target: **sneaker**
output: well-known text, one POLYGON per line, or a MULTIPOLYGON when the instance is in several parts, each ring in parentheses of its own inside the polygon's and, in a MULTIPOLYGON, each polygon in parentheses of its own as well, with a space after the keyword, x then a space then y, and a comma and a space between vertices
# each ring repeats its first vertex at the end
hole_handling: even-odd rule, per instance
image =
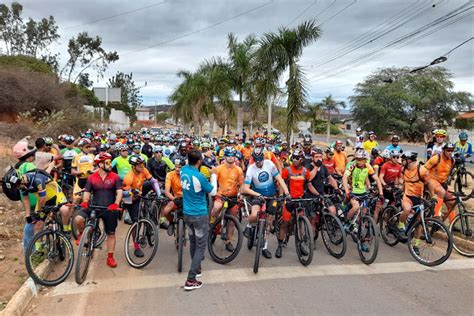
POLYGON ((117 263, 113 257, 108 257, 106 263, 107 261, 107 265, 112 268, 113 268, 117 267, 117 263))
POLYGON ((403 240, 406 240, 408 238, 406 234, 405 228, 404 226, 402 227, 398 227, 397 234, 398 232, 398 237, 403 240))
POLYGON ((248 226, 246 227, 245 228, 243 234, 246 238, 250 238, 251 234, 251 232, 252 228, 248 226))
POLYGON ((169 226, 168 224, 167 231, 168 236, 173 236, 174 234, 174 224, 170 224, 169 226))
POLYGON ((228 242, 225 246, 226 250, 232 253, 236 250, 235 249, 233 245, 231 244, 233 243, 228 242))
POLYGON ((281 258, 282 256, 282 247, 283 246, 279 245, 278 246, 275 253, 275 257, 277 258, 281 258))
POLYGON ((272 253, 267 249, 263 249, 262 252, 262 254, 265 258, 270 259, 272 258, 272 253))
POLYGON ((139 258, 145 257, 144 256, 144 255, 143 251, 139 248, 134 250, 134 255, 139 258))
POLYGON ((83 234, 79 234, 77 239, 75 241, 76 246, 79 246, 82 235, 83 234))
POLYGON ((186 291, 190 291, 196 289, 201 288, 203 283, 201 281, 193 280, 187 280, 184 286, 184 288, 186 291))
POLYGON ((420 254, 420 250, 418 246, 413 246, 413 250, 418 257, 420 254))
POLYGON ((133 221, 129 218, 125 218, 124 221, 124 223, 128 225, 132 225, 133 223, 133 221))
POLYGON ((163 222, 159 224, 159 228, 162 229, 166 230, 170 227, 169 226, 166 222, 163 222))
POLYGON ((201 278, 202 276, 202 270, 200 269, 197 271, 196 278, 201 278))
POLYGON ((370 250, 367 244, 363 243, 360 248, 362 252, 369 252, 370 250))

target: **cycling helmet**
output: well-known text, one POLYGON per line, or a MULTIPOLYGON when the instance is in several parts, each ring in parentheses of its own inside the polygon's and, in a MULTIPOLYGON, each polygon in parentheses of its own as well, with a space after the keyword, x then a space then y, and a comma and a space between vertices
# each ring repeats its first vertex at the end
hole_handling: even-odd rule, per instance
POLYGON ((354 157, 356 159, 367 159, 367 153, 365 151, 361 150, 355 152, 354 157))
POLYGON ((81 147, 86 146, 90 146, 91 144, 91 143, 90 139, 86 138, 81 138, 78 143, 78 146, 81 147))
POLYGON ((192 143, 194 147, 199 147, 200 145, 199 139, 198 141, 197 139, 192 142, 192 143))
POLYGON ((149 134, 144 134, 143 136, 143 140, 151 140, 151 135, 149 134))
POLYGON ((108 138, 110 141, 116 141, 117 140, 117 136, 114 134, 110 134, 108 138))
POLYGON ((396 135, 394 135, 391 137, 391 141, 393 142, 397 141, 396 142, 400 141, 400 137, 396 135))
POLYGON ((206 142, 203 142, 200 144, 202 149, 207 148, 208 150, 211 146, 211 144, 209 142, 205 141, 206 142))
POLYGON ((416 152, 406 151, 408 152, 404 152, 401 156, 402 159, 407 160, 416 161, 417 159, 418 154, 416 152))
POLYGON ((229 142, 230 145, 236 145, 236 140, 234 139, 230 139, 229 142))
POLYGON ((371 155, 374 156, 378 156, 379 154, 379 150, 377 148, 373 148, 371 151, 371 155))
POLYGON ((386 159, 389 159, 391 156, 391 151, 387 150, 389 149, 384 149, 381 154, 381 158, 382 157, 386 159))
POLYGON ((183 149, 187 149, 187 145, 186 142, 182 141, 184 142, 180 142, 178 149, 180 150, 183 149))
POLYGON ((315 154, 321 154, 321 155, 323 154, 323 150, 321 148, 317 147, 315 147, 312 152, 313 157, 315 154))
POLYGON ((16 158, 20 159, 18 160, 23 160, 28 158, 35 154, 36 150, 36 148, 30 147, 28 146, 28 142, 26 138, 24 138, 18 142, 13 148, 13 152, 16 158))
POLYGON ((326 153, 334 153, 334 149, 330 147, 326 147, 325 152, 326 153))
POLYGON ((135 150, 140 150, 141 148, 141 144, 137 142, 135 144, 134 142, 132 149, 135 150))
POLYGON ((183 159, 175 159, 173 162, 176 168, 176 166, 184 166, 186 163, 187 162, 183 159))
POLYGON ((50 137, 45 137, 43 138, 46 145, 53 145, 53 139, 50 137))
POLYGON ((134 144, 135 142, 133 138, 128 138, 126 143, 130 146, 134 144))
POLYGON ((375 132, 373 131, 369 131, 368 134, 369 136, 374 135, 375 135, 375 132))
POLYGON ((232 147, 226 147, 224 150, 223 156, 224 155, 226 157, 235 157, 236 155, 237 150, 232 147))
POLYGON ((73 143, 75 140, 75 138, 71 135, 66 135, 63 139, 66 144, 69 145, 73 144, 73 143))
POLYGON ((339 140, 336 140, 335 145, 335 146, 339 145, 343 145, 343 142, 339 140))
POLYGON ((261 145, 265 145, 265 139, 261 137, 260 137, 255 140, 255 144, 256 146, 261 145))
POLYGON ((392 157, 396 158, 400 157, 400 152, 397 150, 391 150, 390 153, 390 157, 392 157))
POLYGON ((162 153, 163 151, 163 147, 158 145, 153 147, 153 152, 156 153, 162 153))
POLYGON ((101 144, 99 148, 100 151, 103 152, 108 151, 106 150, 110 149, 110 145, 108 144, 101 144))
POLYGON ((455 150, 455 144, 447 142, 447 143, 444 144, 442 148, 444 150, 455 150))
POLYGON ((288 142, 286 141, 282 141, 281 144, 282 146, 286 146, 284 145, 288 146, 288 142))
POLYGON ((112 160, 112 155, 109 155, 111 154, 104 152, 102 152, 98 154, 94 157, 94 162, 96 165, 107 160, 112 160))
POLYGON ((117 146, 117 150, 122 151, 128 151, 129 149, 127 145, 125 144, 118 143, 120 144, 117 146))
POLYGON ((442 129, 438 129, 434 131, 436 132, 434 133, 436 137, 446 137, 447 135, 447 134, 446 130, 442 129))
POLYGON ((304 152, 298 149, 294 151, 291 157, 292 160, 295 160, 304 159, 304 152))
POLYGON ((464 140, 468 140, 468 134, 464 131, 463 131, 459 134, 459 138, 462 142, 464 140))
POLYGON ((251 154, 255 162, 260 162, 264 160, 264 155, 263 151, 260 147, 256 147, 252 152, 252 154, 251 154))
POLYGON ((362 130, 359 126, 356 130, 356 132, 362 132, 362 130))
POLYGON ((143 157, 135 154, 136 155, 131 155, 128 160, 130 164, 131 165, 133 166, 143 164, 145 161, 143 157))
POLYGON ((310 137, 305 137, 303 140, 303 145, 306 145, 307 146, 312 144, 312 141, 310 137))

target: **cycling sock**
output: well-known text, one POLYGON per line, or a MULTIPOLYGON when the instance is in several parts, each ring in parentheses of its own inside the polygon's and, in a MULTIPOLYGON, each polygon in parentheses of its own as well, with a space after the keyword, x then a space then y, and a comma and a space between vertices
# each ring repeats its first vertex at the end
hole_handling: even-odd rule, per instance
POLYGON ((113 258, 113 252, 109 252, 108 254, 108 258, 113 258))
POLYGON ((267 249, 267 245, 268 243, 266 240, 263 248, 263 249, 267 249))
POLYGON ((434 209, 434 215, 437 216, 441 216, 441 211, 443 204, 444 200, 442 199, 444 198, 436 197, 437 202, 434 209))
POLYGON ((134 250, 138 250, 140 247, 138 243, 134 242, 134 250))
POLYGON ((398 228, 403 229, 405 228, 405 223, 401 222, 398 223, 398 228))
POLYGON ((71 230, 71 225, 63 225, 63 228, 65 232, 70 232, 71 230))
POLYGON ((450 223, 453 222, 456 216, 457 215, 455 211, 453 210, 448 209, 449 215, 449 221, 450 223))

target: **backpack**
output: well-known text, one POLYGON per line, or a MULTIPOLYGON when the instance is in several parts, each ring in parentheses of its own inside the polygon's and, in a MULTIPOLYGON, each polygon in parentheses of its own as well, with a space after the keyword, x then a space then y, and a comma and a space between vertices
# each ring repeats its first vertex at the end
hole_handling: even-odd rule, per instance
POLYGON ((18 174, 15 168, 14 167, 10 167, 10 169, 6 172, 1 181, 2 188, 3 192, 7 197, 9 199, 13 201, 19 201, 21 198, 20 189, 15 185, 10 182, 11 177, 14 176, 18 176, 18 174))
POLYGON ((303 169, 301 174, 296 174, 292 172, 291 166, 289 166, 285 168, 288 170, 289 174, 288 179, 285 180, 285 182, 287 186, 289 191, 291 192, 290 189, 290 180, 293 176, 297 176, 302 175, 304 179, 304 192, 306 192, 307 187, 306 170, 308 170, 304 166, 302 167, 303 169))

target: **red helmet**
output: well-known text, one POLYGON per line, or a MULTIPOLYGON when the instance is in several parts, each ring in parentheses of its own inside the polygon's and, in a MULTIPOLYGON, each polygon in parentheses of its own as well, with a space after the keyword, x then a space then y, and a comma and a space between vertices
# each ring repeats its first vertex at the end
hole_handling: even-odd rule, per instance
POLYGON ((106 152, 102 152, 95 156, 94 161, 94 162, 96 165, 107 160, 112 160, 112 155, 106 152))

